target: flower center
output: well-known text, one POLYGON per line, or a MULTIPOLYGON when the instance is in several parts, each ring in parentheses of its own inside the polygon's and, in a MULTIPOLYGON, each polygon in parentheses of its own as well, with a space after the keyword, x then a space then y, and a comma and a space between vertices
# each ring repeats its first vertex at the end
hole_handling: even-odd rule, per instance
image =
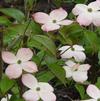
POLYGON ((38 87, 37 86, 36 91, 40 91, 40 87, 38 87))
POLYGON ((73 69, 71 70, 76 71, 77 71, 79 67, 79 64, 77 64, 72 67, 73 69))
POLYGON ((88 8, 88 12, 92 12, 93 11, 92 8, 88 8))
POLYGON ((18 64, 22 64, 20 63, 23 61, 19 60, 17 62, 18 64))
POLYGON ((53 19, 53 23, 56 23, 58 21, 54 20, 53 19))
POLYGON ((71 50, 74 51, 75 50, 72 46, 71 50))

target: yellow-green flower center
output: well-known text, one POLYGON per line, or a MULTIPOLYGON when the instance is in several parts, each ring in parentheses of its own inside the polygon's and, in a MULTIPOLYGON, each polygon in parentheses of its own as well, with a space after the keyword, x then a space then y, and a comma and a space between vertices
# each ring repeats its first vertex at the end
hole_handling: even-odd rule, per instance
POLYGON ((37 86, 36 91, 40 91, 40 87, 38 87, 37 86))
POLYGON ((22 64, 20 63, 23 61, 19 60, 17 62, 18 64, 22 64))
POLYGON ((93 11, 92 8, 88 8, 88 12, 92 12, 93 11))
POLYGON ((56 23, 58 21, 54 20, 53 19, 53 23, 56 23))

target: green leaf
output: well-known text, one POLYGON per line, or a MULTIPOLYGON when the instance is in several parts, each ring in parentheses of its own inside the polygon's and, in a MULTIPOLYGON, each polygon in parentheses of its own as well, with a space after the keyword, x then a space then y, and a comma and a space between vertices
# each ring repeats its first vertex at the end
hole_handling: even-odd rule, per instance
POLYGON ((21 34, 22 36, 24 32, 26 27, 26 24, 16 24, 18 25, 11 26, 7 28, 4 32, 4 44, 11 44, 14 39, 17 39, 21 34))
POLYGON ((0 11, 1 12, 6 15, 11 17, 15 19, 19 22, 22 22, 23 21, 25 17, 23 13, 19 10, 14 8, 1 8, 0 11))
POLYGON ((50 60, 49 63, 47 59, 46 58, 46 62, 48 66, 48 67, 55 76, 65 85, 66 83, 66 78, 65 80, 66 76, 65 78, 66 75, 65 70, 62 68, 63 67, 56 63, 50 63, 50 60))
POLYGON ((37 79, 41 82, 48 82, 54 78, 55 76, 52 72, 48 71, 44 71, 37 74, 37 79))
POLYGON ((100 76, 99 78, 98 76, 97 81, 95 85, 100 89, 100 76))
POLYGON ((76 84, 75 86, 81 97, 81 99, 84 99, 86 96, 85 90, 83 86, 79 84, 76 84))
POLYGON ((38 55, 33 55, 35 56, 31 59, 38 64, 39 66, 41 62, 43 62, 45 56, 45 52, 43 51, 41 51, 36 54, 38 55))
POLYGON ((0 25, 3 25, 7 26, 11 24, 11 23, 6 17, 2 16, 0 16, 0 25))
POLYGON ((63 43, 67 44, 71 44, 69 45, 79 43, 83 36, 83 30, 78 24, 74 23, 72 24, 71 25, 62 27, 59 32, 60 34, 60 39, 62 36, 62 38, 65 42, 63 43))
POLYGON ((97 53, 100 47, 100 40, 97 35, 97 34, 88 30, 84 30, 84 36, 82 42, 83 40, 83 44, 85 48, 87 53, 97 53))
POLYGON ((98 63, 100 66, 100 50, 98 53, 98 59, 99 59, 98 63))
POLYGON ((24 100, 23 99, 16 96, 17 95, 12 95, 10 101, 26 101, 24 100))
POLYGON ((53 41, 48 37, 44 35, 34 35, 29 41, 28 43, 29 47, 34 47, 45 51, 49 52, 54 55, 56 55, 56 47, 53 41))
POLYGON ((43 34, 43 31, 41 30, 41 26, 33 21, 31 21, 30 26, 32 30, 32 36, 35 35, 39 34, 43 34))
POLYGON ((89 1, 87 0, 76 0, 73 2, 78 3, 85 3, 89 1))
POLYGON ((12 88, 15 83, 15 81, 13 80, 11 80, 6 76, 4 74, 0 82, 0 87, 2 94, 6 94, 5 93, 12 88))

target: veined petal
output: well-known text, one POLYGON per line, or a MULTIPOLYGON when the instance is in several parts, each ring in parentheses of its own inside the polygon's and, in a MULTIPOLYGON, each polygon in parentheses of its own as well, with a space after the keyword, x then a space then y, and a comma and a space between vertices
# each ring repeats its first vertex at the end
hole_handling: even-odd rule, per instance
POLYGON ((72 76, 73 70, 72 72, 71 67, 65 66, 62 67, 64 68, 66 73, 66 77, 69 78, 72 76))
POLYGON ((17 58, 23 62, 27 61, 31 59, 33 55, 33 52, 28 48, 20 48, 18 51, 16 56, 19 57, 17 58))
POLYGON ((38 101, 40 98, 37 92, 32 90, 30 90, 26 91, 23 95, 23 99, 24 97, 25 101, 38 101))
POLYGON ((12 64, 8 66, 5 72, 6 75, 11 79, 16 79, 20 77, 22 73, 22 67, 21 69, 20 65, 14 64, 12 64))
POLYGON ((88 71, 89 70, 91 66, 88 64, 83 64, 79 66, 78 70, 81 71, 88 71))
POLYGON ((54 93, 52 92, 44 92, 40 91, 39 94, 42 100, 45 101, 56 101, 56 97, 54 93))
POLYGON ((76 5, 73 9, 72 11, 74 15, 78 15, 83 13, 87 11, 87 5, 81 4, 76 4, 76 5))
POLYGON ((32 15, 32 16, 37 23, 44 24, 48 22, 49 19, 50 21, 50 18, 48 14, 40 12, 38 12, 32 15))
POLYGON ((86 58, 86 56, 84 52, 74 51, 73 54, 73 56, 77 62, 83 62, 86 58))
POLYGON ((67 13, 63 8, 58 8, 60 9, 56 9, 50 12, 50 15, 51 19, 55 20, 60 21, 66 18, 68 14, 67 13))
POLYGON ((36 87, 38 83, 36 78, 31 74, 23 74, 22 77, 22 83, 27 87, 31 89, 34 89, 35 85, 36 87))
POLYGON ((17 62, 17 58, 13 53, 5 51, 3 51, 2 54, 2 58, 5 63, 12 64, 17 62))
POLYGON ((100 90, 94 85, 90 84, 87 89, 86 91, 89 96, 95 99, 100 99, 100 90))
POLYGON ((82 47, 84 46, 78 45, 73 45, 74 50, 77 51, 83 51, 86 50, 82 47))
POLYGON ((28 62, 23 62, 21 65, 24 70, 25 71, 31 73, 37 72, 38 71, 37 66, 34 62, 30 61, 26 61, 28 62))
POLYGON ((86 26, 88 26, 92 23, 93 19, 92 14, 90 13, 84 13, 80 14, 77 18, 77 22, 81 25, 86 26))
POLYGON ((74 71, 72 76, 74 80, 74 81, 83 83, 85 81, 88 79, 87 72, 85 72, 75 71, 75 73, 74 71))
POLYGON ((41 26, 43 27, 41 27, 43 31, 46 31, 47 32, 56 30, 60 28, 60 26, 56 24, 52 23, 47 23, 43 25, 41 26))
POLYGON ((54 88, 48 83, 43 82, 39 82, 38 84, 41 90, 42 91, 53 92, 54 90, 54 88))
POLYGON ((73 23, 73 21, 69 20, 63 20, 59 22, 57 22, 57 24, 64 25, 69 25, 73 23))

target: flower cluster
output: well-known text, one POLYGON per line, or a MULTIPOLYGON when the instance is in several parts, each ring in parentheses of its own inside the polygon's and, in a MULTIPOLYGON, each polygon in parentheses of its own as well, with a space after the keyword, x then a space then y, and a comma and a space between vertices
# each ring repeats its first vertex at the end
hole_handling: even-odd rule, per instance
MULTIPOLYGON (((56 9, 52 11, 51 11, 49 15, 45 13, 41 12, 37 12, 31 16, 33 17, 33 18, 37 23, 42 24, 42 30, 47 32, 49 31, 53 31, 58 29, 63 25, 69 25, 73 23, 73 21, 71 20, 64 19, 66 18, 68 14, 63 8, 58 8, 60 9, 56 9)), ((77 15, 77 17, 76 21, 81 25, 85 26, 89 26, 90 24, 94 24, 96 26, 100 26, 100 0, 96 0, 98 1, 91 2, 91 3, 87 5, 83 4, 75 4, 77 5, 73 8, 72 12, 76 17, 77 15)))
POLYGON ((75 45, 71 46, 64 46, 59 49, 61 52, 60 51, 61 56, 65 61, 65 66, 62 67, 65 69, 66 73, 66 77, 68 78, 72 78, 74 81, 83 83, 83 82, 87 80, 88 78, 87 73, 88 75, 88 70, 90 69, 90 65, 88 64, 80 64, 80 62, 84 62, 86 58, 86 56, 84 52, 84 48, 82 46, 78 45, 75 45))
MULTIPOLYGON (((22 79, 22 81, 23 85, 24 85, 29 88, 31 89, 27 91, 23 94, 23 98, 27 101, 37 101, 41 98, 44 101, 56 101, 56 97, 53 92, 54 90, 52 86, 47 83, 43 82, 38 82, 36 78, 31 74, 29 73, 34 73, 38 71, 37 65, 34 63, 36 62, 30 61, 33 55, 33 52, 28 48, 20 48, 15 56, 13 53, 7 51, 3 51, 2 54, 2 58, 5 63, 9 64, 5 71, 5 74, 11 79, 16 79, 21 77, 22 79)), ((2 101, 6 100, 6 98, 3 98, 2 101)))
MULTIPOLYGON (((5 70, 5 72, 6 76, 10 79, 19 79, 24 86, 28 88, 26 90, 23 94, 22 92, 22 96, 25 100, 26 101, 37 101, 41 100, 46 101, 56 101, 56 97, 54 93, 54 89, 49 83, 43 82, 39 82, 37 78, 33 75, 37 72, 38 72, 38 68, 35 62, 33 60, 32 62, 33 53, 31 49, 27 48, 20 48, 16 54, 13 53, 8 51, 2 51, 2 58, 4 62, 8 64, 8 65, 5 70)), ((60 29, 62 26, 66 26, 76 22, 80 24, 78 25, 85 26, 90 26, 88 25, 96 26, 96 27, 100 26, 100 0, 95 0, 97 1, 92 2, 87 5, 83 4, 76 4, 74 8, 72 9, 72 13, 73 13, 76 19, 77 20, 71 20, 67 19, 68 13, 62 8, 61 7, 57 9, 53 10, 48 14, 41 12, 37 12, 32 15, 33 20, 41 25, 41 29, 46 32, 53 31, 60 29)), ((82 84, 83 83, 88 79, 88 72, 91 66, 88 64, 86 64, 84 63, 86 59, 85 49, 80 45, 76 45, 76 44, 71 46, 69 45, 63 46, 60 48, 59 49, 62 60, 64 60, 65 63, 62 69, 64 69, 66 73, 66 78, 70 79, 70 78, 74 80, 74 81, 82 84)), ((91 84, 89 85, 88 86, 86 92, 91 98, 92 99, 84 100, 80 100, 83 101, 96 101, 100 100, 100 91, 95 85, 91 84)), ((7 101, 7 99, 10 99, 12 95, 8 94, 7 97, 2 98, 1 101, 7 101)))

